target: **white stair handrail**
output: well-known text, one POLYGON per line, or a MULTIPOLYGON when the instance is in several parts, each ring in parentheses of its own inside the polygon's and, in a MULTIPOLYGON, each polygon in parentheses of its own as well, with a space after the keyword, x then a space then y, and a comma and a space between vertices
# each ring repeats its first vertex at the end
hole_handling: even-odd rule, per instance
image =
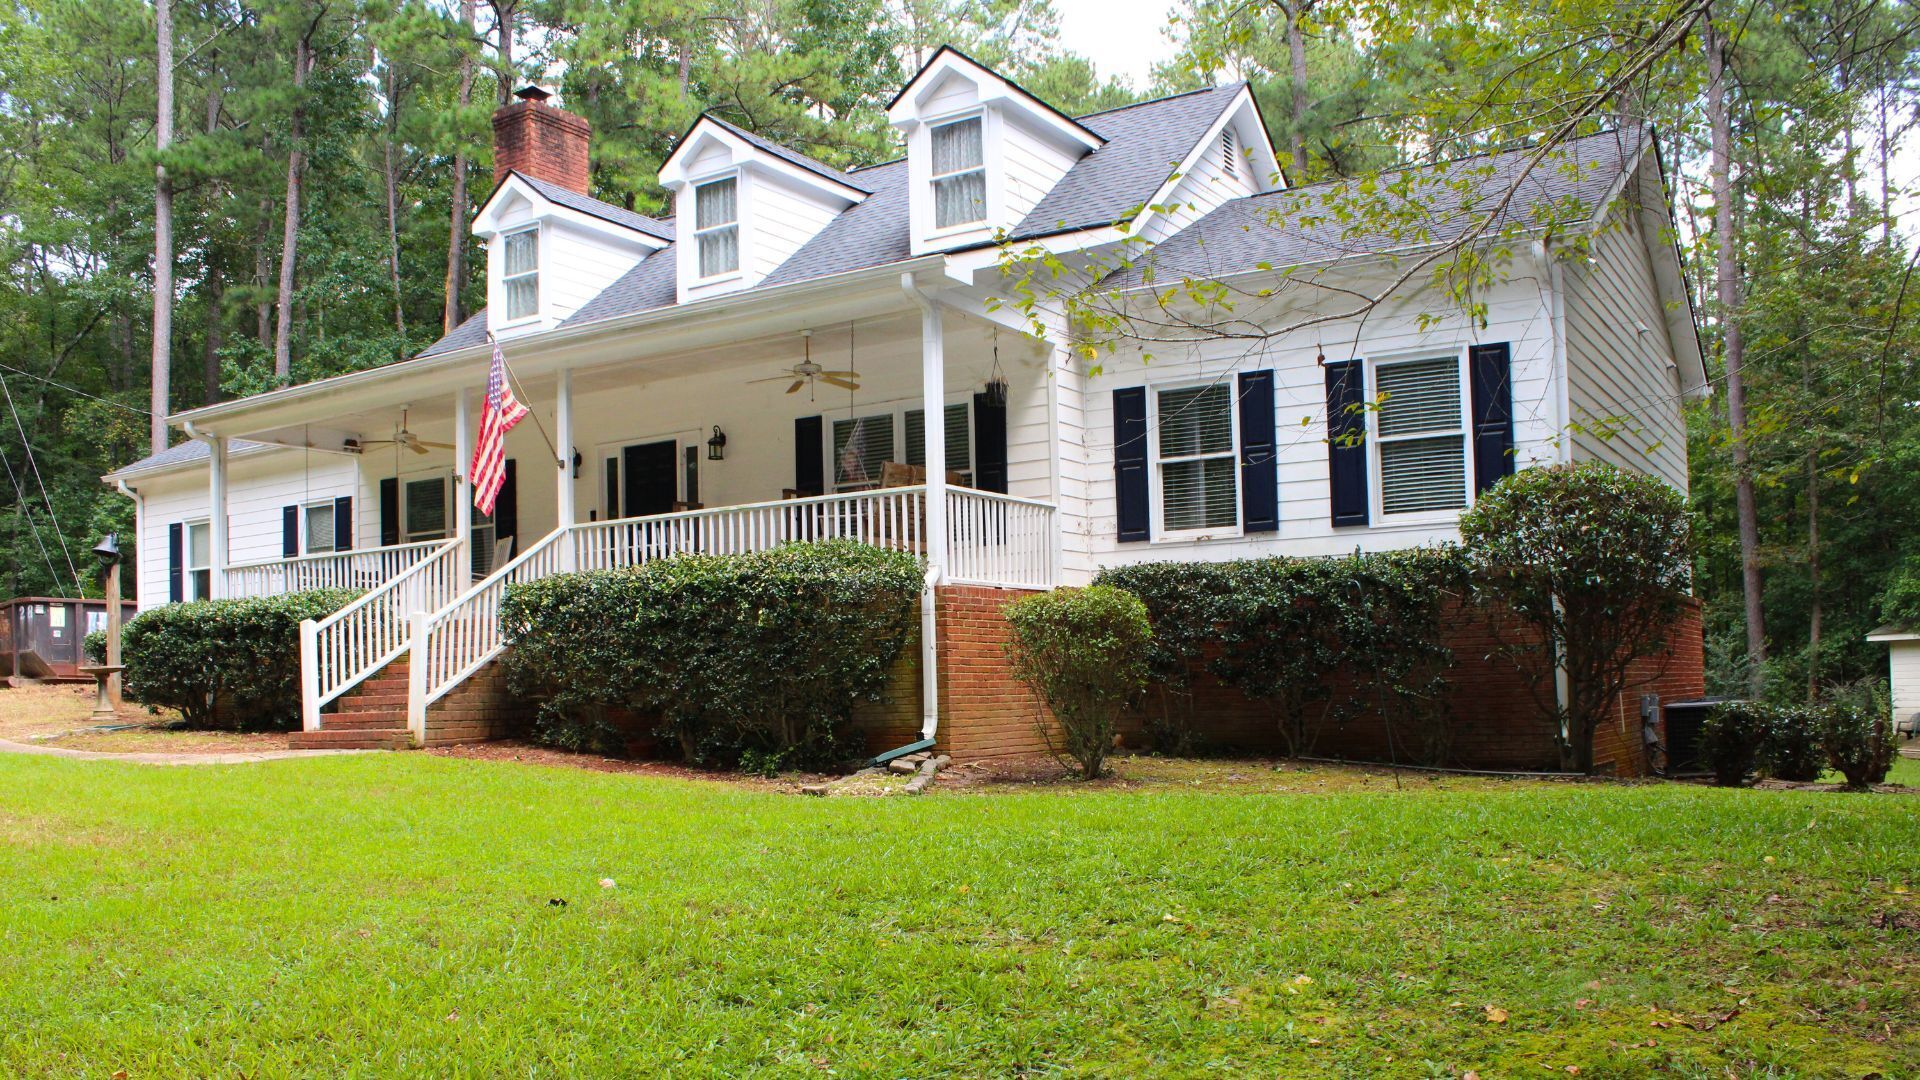
POLYGON ((303 621, 300 627, 302 723, 304 730, 319 730, 323 706, 396 659, 408 649, 411 614, 443 604, 458 591, 464 546, 457 538, 422 545, 433 549, 398 574, 322 619, 303 621))

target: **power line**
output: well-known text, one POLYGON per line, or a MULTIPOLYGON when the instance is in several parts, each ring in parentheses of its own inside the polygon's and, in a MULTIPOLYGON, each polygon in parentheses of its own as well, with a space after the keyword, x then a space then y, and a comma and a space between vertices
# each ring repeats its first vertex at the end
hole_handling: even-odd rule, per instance
POLYGON ((0 369, 50 385, 70 393, 121 409, 139 416, 148 417, 152 415, 150 411, 133 407, 121 402, 100 396, 34 373, 23 370, 1 362, 0 369))
POLYGON ((78 591, 84 592, 84 584, 74 564, 50 497, 17 409, 11 396, 10 389, 3 376, 0 376, 0 393, 4 395, 41 494, 65 559, 78 591))
POLYGON ((58 573, 51 561, 49 554, 34 522, 22 488, 9 460, 4 453, 0 453, 0 464, 4 464, 8 476, 16 493, 16 504, 22 515, 26 518, 28 530, 33 537, 50 574, 50 581, 57 584, 59 580, 58 573))

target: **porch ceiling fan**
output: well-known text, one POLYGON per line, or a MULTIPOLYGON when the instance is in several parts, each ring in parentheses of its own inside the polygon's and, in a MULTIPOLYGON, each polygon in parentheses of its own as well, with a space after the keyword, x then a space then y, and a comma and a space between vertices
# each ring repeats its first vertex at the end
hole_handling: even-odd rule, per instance
POLYGON ((407 411, 403 409, 403 417, 392 438, 356 441, 349 443, 363 450, 370 447, 387 445, 408 449, 417 454, 426 455, 432 449, 453 450, 452 444, 423 440, 409 430, 407 423, 407 411))
POLYGON ((766 378, 749 380, 749 384, 792 380, 785 393, 793 394, 817 380, 850 391, 857 391, 859 374, 852 370, 829 370, 811 360, 810 352, 811 330, 803 330, 802 335, 805 346, 803 362, 781 370, 782 374, 766 378))

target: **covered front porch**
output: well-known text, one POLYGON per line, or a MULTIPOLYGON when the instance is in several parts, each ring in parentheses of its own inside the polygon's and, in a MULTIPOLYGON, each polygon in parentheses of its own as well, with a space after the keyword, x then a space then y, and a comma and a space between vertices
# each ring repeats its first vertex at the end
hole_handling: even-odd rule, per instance
POLYGON ((328 585, 362 590, 362 598, 310 628, 303 652, 307 727, 321 727, 323 706, 410 650, 408 719, 417 729, 425 709, 491 660, 501 648, 498 607, 508 585, 560 572, 628 566, 675 554, 749 552, 796 540, 845 538, 922 555, 930 581, 1042 590, 1058 582, 1060 561, 1047 348, 980 315, 911 302, 897 290, 891 305, 838 312, 828 305, 748 338, 709 328, 710 342, 629 334, 592 350, 506 340, 503 349, 531 415, 508 436, 509 480, 492 517, 475 511, 465 473, 482 405, 490 351, 482 344, 449 361, 417 360, 316 399, 186 420, 212 451, 210 560, 220 596, 266 595, 328 585), (226 559, 224 442, 234 438, 302 447, 314 455, 345 454, 359 471, 351 509, 336 498, 332 516, 302 508, 288 514, 284 557, 233 564, 226 559), (329 533, 336 550, 314 550, 317 533, 329 533))

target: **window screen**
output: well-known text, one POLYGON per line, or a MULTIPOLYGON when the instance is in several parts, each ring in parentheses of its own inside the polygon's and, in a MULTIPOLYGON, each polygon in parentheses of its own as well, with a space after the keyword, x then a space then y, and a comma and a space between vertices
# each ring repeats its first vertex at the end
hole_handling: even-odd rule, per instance
POLYGON ((1234 527, 1239 521, 1238 476, 1232 421, 1233 400, 1230 386, 1225 382, 1202 387, 1162 391, 1158 395, 1156 446, 1160 463, 1162 526, 1168 531, 1234 527))
POLYGON ((739 255, 737 213, 737 180, 732 177, 699 185, 695 191, 695 232, 698 244, 698 269, 703 279, 739 270, 739 255))
POLYGON ((410 480, 405 483, 404 517, 406 541, 441 538, 447 534, 446 487, 444 480, 440 476, 422 479, 410 480))
POLYGON ((881 468, 886 461, 894 460, 894 418, 891 413, 865 417, 834 420, 832 433, 834 485, 837 490, 853 490, 877 486, 881 478, 881 468))
POLYGON ((310 505, 304 508, 305 528, 305 550, 307 554, 330 553, 337 549, 335 530, 335 513, 333 503, 327 503, 310 505))
POLYGON ((1377 453, 1379 457, 1383 514, 1437 511, 1462 508, 1466 502, 1465 438, 1458 359, 1446 357, 1379 366, 1376 372, 1377 410, 1375 417, 1377 453))
MULTIPOLYGON (((968 407, 964 402, 944 406, 947 471, 961 474, 963 483, 972 484, 971 426, 968 407)), ((904 453, 908 464, 922 467, 925 463, 924 430, 924 410, 914 409, 907 412, 904 417, 905 437, 904 453)))
POLYGON ((505 291, 506 316, 509 321, 532 317, 538 313, 538 253, 537 230, 530 229, 510 234, 505 238, 502 280, 505 291))
POLYGON ((981 221, 985 218, 985 186, 984 153, 981 120, 977 117, 935 127, 932 131, 932 170, 936 228, 946 228, 981 221))

